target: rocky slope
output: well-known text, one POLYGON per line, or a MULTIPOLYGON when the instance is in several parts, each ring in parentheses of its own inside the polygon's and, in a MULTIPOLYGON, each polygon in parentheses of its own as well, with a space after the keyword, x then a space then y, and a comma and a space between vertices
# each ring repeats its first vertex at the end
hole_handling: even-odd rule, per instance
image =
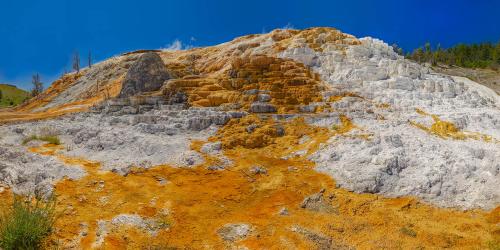
POLYGON ((313 28, 304 30, 276 30, 267 34, 245 36, 217 46, 180 51, 139 51, 120 55, 59 79, 43 94, 11 112, 0 112, 0 170, 0 182, 4 193, 56 192, 67 212, 58 223, 54 239, 62 239, 65 246, 77 248, 143 246, 150 243, 163 247, 226 248, 246 247, 256 249, 279 245, 283 248, 391 248, 417 246, 460 247, 486 246, 499 242, 500 203, 500 97, 493 91, 468 79, 440 74, 401 57, 382 41, 371 38, 359 39, 331 28, 313 28), (22 146, 23 138, 33 135, 58 135, 63 145, 46 145, 34 141, 22 146))
POLYGON ((468 78, 487 87, 492 89, 498 94, 500 94, 500 71, 498 70, 476 68, 476 69, 458 67, 456 66, 438 65, 431 68, 437 72, 449 75, 459 76, 468 78))

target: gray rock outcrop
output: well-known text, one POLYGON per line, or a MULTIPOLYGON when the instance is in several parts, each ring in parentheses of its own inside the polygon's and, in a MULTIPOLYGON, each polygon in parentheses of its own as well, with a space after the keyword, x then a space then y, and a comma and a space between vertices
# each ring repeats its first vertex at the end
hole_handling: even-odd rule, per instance
POLYGON ((154 52, 150 52, 142 55, 131 67, 127 73, 122 85, 122 89, 120 93, 120 97, 126 97, 135 95, 139 93, 153 91, 160 89, 164 82, 170 78, 170 76, 160 56, 154 52))
POLYGON ((29 194, 33 193, 44 196, 48 195, 52 192, 52 188, 53 181, 66 177, 70 179, 77 179, 85 176, 85 171, 79 168, 70 166, 66 166, 50 156, 45 156, 30 152, 19 146, 2 144, 0 147, 0 186, 5 185, 12 187, 14 192, 20 194, 29 194))

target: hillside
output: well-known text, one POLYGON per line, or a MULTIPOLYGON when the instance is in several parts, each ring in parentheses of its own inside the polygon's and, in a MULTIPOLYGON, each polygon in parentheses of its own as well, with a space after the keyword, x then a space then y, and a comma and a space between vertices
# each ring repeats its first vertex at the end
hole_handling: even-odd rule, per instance
POLYGON ((478 68, 474 69, 451 66, 437 65, 432 67, 435 71, 445 74, 464 77, 468 78, 485 86, 495 91, 500 96, 500 70, 484 69, 478 68))
POLYGON ((15 86, 7 84, 0 84, 0 90, 2 94, 1 98, 0 99, 0 107, 12 106, 16 106, 24 101, 28 98, 29 94, 27 91, 20 89, 15 86))
POLYGON ((304 30, 278 29, 266 34, 247 35, 219 45, 180 51, 136 51, 117 56, 58 79, 41 95, 7 112, 0 113, 0 197, 5 205, 13 193, 57 194, 62 213, 49 240, 64 248, 145 249, 153 248, 234 249, 399 249, 425 248, 484 249, 500 246, 500 98, 494 91, 467 78, 443 74, 404 58, 382 41, 371 37, 357 38, 333 28, 312 28, 304 30), (47 144, 36 140, 23 144, 32 135, 58 137, 62 145, 47 144))
MULTIPOLYGON (((487 68, 497 70, 499 69, 500 61, 500 42, 495 43, 487 42, 483 43, 473 44, 459 44, 445 49, 441 48, 439 44, 435 47, 428 43, 410 53, 406 53, 406 58, 414 60, 420 63, 428 62, 434 65, 438 65, 436 64, 451 66, 474 69, 485 69, 487 68)), ((397 49, 401 54, 403 53, 401 49, 397 49)))

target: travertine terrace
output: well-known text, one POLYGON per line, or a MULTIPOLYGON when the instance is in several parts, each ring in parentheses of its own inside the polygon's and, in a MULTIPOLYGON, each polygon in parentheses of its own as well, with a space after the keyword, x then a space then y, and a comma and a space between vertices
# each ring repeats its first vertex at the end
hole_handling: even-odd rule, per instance
POLYGON ((0 113, 0 200, 8 202, 12 193, 56 193, 62 214, 47 245, 81 249, 164 248, 225 249, 378 249, 439 248, 482 249, 499 245, 500 235, 500 97, 493 91, 468 79, 440 74, 397 55, 390 46, 374 38, 356 38, 332 28, 312 28, 304 30, 280 29, 267 34, 249 35, 216 46, 178 51, 149 50, 132 52, 114 57, 78 72, 65 75, 38 97, 10 111, 0 113), (35 141, 23 144, 24 137, 35 135, 57 135, 63 144, 53 145, 35 141))

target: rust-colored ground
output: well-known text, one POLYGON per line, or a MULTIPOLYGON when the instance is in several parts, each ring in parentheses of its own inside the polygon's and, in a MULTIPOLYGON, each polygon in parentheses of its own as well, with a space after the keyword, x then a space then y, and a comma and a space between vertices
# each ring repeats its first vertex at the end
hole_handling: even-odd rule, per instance
MULTIPOLYGON (((63 180, 57 183, 55 188, 60 202, 59 208, 64 211, 56 224, 57 229, 52 237, 54 243, 64 246, 79 246, 86 249, 91 248, 98 237, 96 233, 98 220, 109 220, 120 214, 136 214, 159 221, 164 226, 155 237, 138 229, 127 227, 112 229, 100 247, 104 249, 132 249, 154 247, 163 248, 219 249, 227 247, 245 246, 251 249, 313 249, 321 247, 321 240, 303 232, 291 229, 299 227, 322 238, 332 238, 332 247, 344 247, 351 246, 361 249, 431 249, 435 248, 480 249, 497 246, 500 239, 500 208, 490 211, 461 211, 437 208, 420 202, 413 198, 386 198, 371 194, 358 194, 335 187, 335 182, 328 176, 315 171, 313 163, 300 156, 285 160, 280 158, 297 150, 306 149, 310 153, 335 133, 346 133, 356 127, 343 115, 342 124, 335 131, 309 126, 299 119, 290 122, 278 121, 251 116, 233 120, 209 141, 223 140, 225 155, 234 161, 234 167, 220 171, 210 171, 205 168, 218 160, 206 154, 207 163, 193 168, 175 168, 168 166, 160 166, 147 170, 136 169, 125 177, 109 172, 101 172, 98 164, 82 159, 67 158, 57 153, 61 146, 47 146, 31 149, 37 153, 55 155, 66 163, 85 168, 89 174, 80 180, 63 180), (216 231, 226 223, 247 223, 252 225, 252 234, 245 239, 234 243, 224 242, 216 231), (335 212, 316 212, 299 207, 304 198, 321 190, 325 189, 325 199, 335 212), (253 166, 261 166, 267 169, 267 174, 252 174, 248 169, 253 166), (243 131, 250 122, 259 126, 253 133, 245 136, 243 131), (83 236, 78 236, 82 228, 81 223, 88 223, 88 233, 83 236), (298 144, 299 140, 304 134, 312 138, 309 142, 298 144), (279 215, 279 210, 285 207, 290 211, 288 216, 279 215), (282 125, 287 133, 280 137, 276 129, 282 125), (160 184, 161 179, 168 180, 165 185, 160 184)), ((198 150, 204 142, 193 141, 192 148, 198 150)))

